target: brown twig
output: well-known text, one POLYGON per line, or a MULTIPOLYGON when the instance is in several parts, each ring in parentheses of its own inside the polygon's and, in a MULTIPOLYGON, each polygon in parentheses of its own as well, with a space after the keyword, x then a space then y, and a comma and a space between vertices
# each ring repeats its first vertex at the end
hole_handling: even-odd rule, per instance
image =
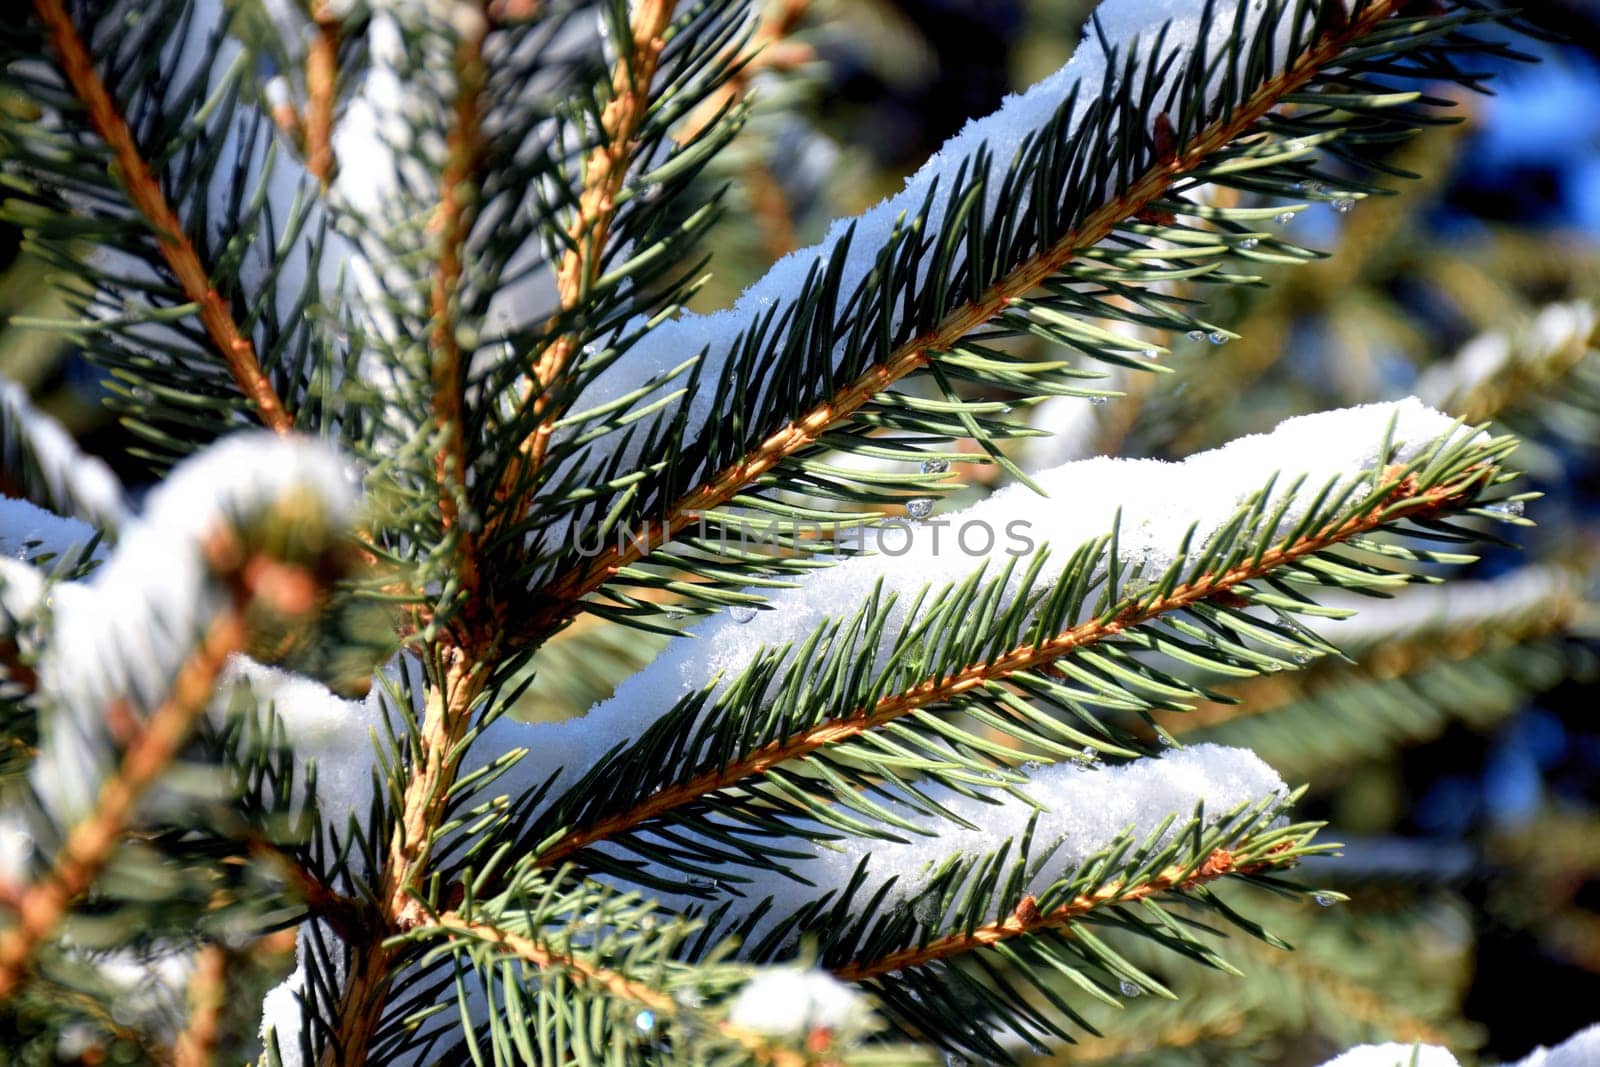
POLYGON ((556 863, 589 846, 635 828, 657 816, 759 774, 776 765, 850 739, 923 708, 942 703, 1016 673, 1046 666, 1074 651, 1099 642, 1165 614, 1210 598, 1228 596, 1237 585, 1259 578, 1288 563, 1408 515, 1430 514, 1470 494, 1480 475, 1475 472, 1462 481, 1417 494, 1403 482, 1391 494, 1388 508, 1373 508, 1338 525, 1309 533, 1293 544, 1267 550, 1255 561, 1175 587, 1169 595, 1130 608, 1112 620, 1090 619, 1047 641, 1022 647, 896 694, 884 696, 871 706, 803 730, 659 792, 629 810, 574 831, 556 841, 538 858, 542 866, 556 863))
MULTIPOLYGON (((676 0, 639 0, 631 19, 632 46, 613 71, 610 99, 601 115, 602 139, 585 162, 577 212, 566 230, 570 245, 556 269, 557 296, 564 311, 578 307, 598 275, 617 205, 636 147, 636 137, 649 111, 650 91, 676 0)), ((508 492, 522 488, 540 468, 559 414, 556 398, 561 380, 580 340, 570 333, 556 338, 539 357, 524 396, 542 418, 522 446, 522 461, 513 463, 503 483, 508 492)))
POLYGON ((470 720, 470 713, 487 682, 497 646, 498 622, 482 617, 476 539, 461 523, 457 496, 465 484, 467 455, 463 418, 466 367, 456 335, 456 319, 479 170, 487 147, 481 127, 487 76, 482 49, 492 25, 487 10, 459 22, 455 58, 457 86, 438 203, 429 227, 437 239, 438 258, 430 298, 430 341, 435 421, 444 440, 435 461, 442 524, 456 539, 457 572, 469 611, 440 642, 441 678, 430 688, 409 776, 382 872, 378 896, 383 920, 354 940, 350 976, 341 995, 337 1026, 324 1058, 328 1064, 360 1064, 380 1023, 398 950, 382 940, 417 908, 412 891, 427 866, 432 841, 456 774, 455 752, 470 720))
POLYGON ((458 492, 465 485, 467 460, 463 415, 466 370, 456 333, 459 291, 464 271, 464 248, 470 232, 477 173, 483 158, 482 93, 486 79, 482 50, 489 27, 488 18, 480 13, 458 36, 455 65, 458 80, 446 164, 440 179, 439 201, 429 227, 437 237, 438 257, 430 299, 430 339, 435 420, 445 440, 436 458, 436 473, 440 486, 439 505, 442 525, 459 539, 458 575, 462 588, 470 598, 480 583, 474 536, 460 522, 458 492))
POLYGON ((189 1014, 187 1025, 173 1047, 173 1067, 211 1067, 222 1035, 221 1018, 226 1001, 228 956, 222 946, 208 943, 196 953, 194 969, 188 988, 189 1014))
POLYGON ((932 352, 943 350, 1011 305, 1012 301, 1057 273, 1081 251, 1102 241, 1114 228, 1164 195, 1173 183, 1240 136, 1274 108, 1284 96, 1304 87, 1354 40, 1370 32, 1393 13, 1403 0, 1372 0, 1344 28, 1324 34, 1287 69, 1268 79, 1228 115, 1200 132, 1169 159, 1160 160, 1137 178, 1125 194, 1089 214, 1077 229, 1006 274, 980 298, 953 311, 932 330, 900 345, 884 360, 813 409, 781 428, 736 462, 662 510, 665 517, 650 521, 623 545, 610 547, 537 593, 534 600, 540 606, 522 622, 518 634, 532 641, 544 638, 578 610, 580 600, 601 587, 622 568, 646 556, 794 454, 809 446, 891 385, 927 364, 932 352))
POLYGON ((277 845, 256 833, 247 831, 245 837, 249 854, 273 867, 282 877, 291 890, 319 920, 323 921, 338 936, 348 942, 353 942, 361 936, 364 924, 364 910, 360 902, 336 891, 303 864, 300 860, 277 845))
POLYGON ((115 850, 141 796, 165 770, 189 735, 191 725, 204 710, 229 656, 243 649, 247 634, 241 607, 223 611, 211 625, 203 641, 178 672, 168 698, 148 717, 125 753, 118 771, 102 787, 93 811, 72 828, 48 875, 24 891, 18 902, 16 922, 0 933, 0 999, 14 994, 23 981, 35 950, 53 933, 75 900, 87 892, 115 850))
POLYGON ((338 1031, 325 1052, 324 1064, 357 1066, 366 1062, 366 1051, 380 1023, 396 961, 401 958, 405 948, 384 943, 390 932, 415 923, 422 911, 411 893, 425 872, 433 838, 449 800, 457 769, 459 742, 469 724, 473 707, 484 690, 496 651, 492 646, 480 648, 447 647, 441 651, 448 661, 437 687, 430 687, 414 759, 378 888, 383 921, 363 931, 353 945, 350 974, 340 999, 338 1031))
POLYGON ((335 159, 331 142, 336 98, 338 53, 341 36, 341 24, 327 0, 319 0, 313 5, 312 16, 316 32, 308 48, 305 66, 307 101, 304 125, 305 159, 308 171, 326 187, 331 180, 335 169, 335 159))
POLYGON ((112 151, 114 174, 154 234, 162 256, 188 300, 199 306, 199 318, 242 393, 251 401, 262 424, 278 432, 288 432, 295 425, 261 367, 252 342, 240 330, 225 299, 211 283, 209 274, 107 89, 98 74, 88 49, 61 0, 33 0, 34 10, 44 24, 64 77, 86 110, 91 125, 112 151))
POLYGON ((429 301, 430 319, 429 337, 434 418, 445 441, 436 457, 436 476, 440 485, 439 508, 443 527, 458 537, 459 578, 468 595, 477 589, 479 577, 474 536, 461 525, 457 495, 467 478, 467 455, 463 419, 466 370, 457 335, 457 317, 466 243, 470 234, 478 171, 483 161, 482 94, 487 77, 481 52, 491 23, 481 12, 460 26, 454 61, 457 83, 446 161, 439 183, 439 200, 428 228, 436 238, 437 260, 429 301))
POLYGON ((1037 932, 1064 927, 1098 909, 1143 900, 1166 892, 1188 890, 1229 875, 1258 873, 1286 865, 1286 861, 1271 858, 1238 865, 1229 849, 1216 849, 1198 865, 1171 865, 1147 880, 1133 884, 1117 879, 1090 893, 1083 894, 1047 912, 1041 912, 1032 897, 1025 897, 1011 915, 968 931, 954 933, 868 961, 854 962, 833 970, 836 977, 846 981, 863 981, 901 970, 919 966, 1037 932))

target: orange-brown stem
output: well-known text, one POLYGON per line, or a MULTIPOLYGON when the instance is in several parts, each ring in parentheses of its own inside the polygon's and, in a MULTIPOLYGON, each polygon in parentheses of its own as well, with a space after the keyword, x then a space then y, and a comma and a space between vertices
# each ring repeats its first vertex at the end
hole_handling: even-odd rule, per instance
POLYGON ((404 950, 383 943, 388 933, 415 925, 425 912, 414 896, 426 871, 433 838, 446 807, 458 768, 453 755, 470 722, 471 712, 486 685, 495 650, 491 647, 466 649, 452 646, 440 652, 447 659, 442 678, 430 689, 412 766, 381 878, 379 896, 383 922, 355 943, 349 979, 340 1001, 339 1032, 324 1058, 324 1064, 357 1065, 365 1062, 367 1048, 380 1023, 394 969, 404 950))
POLYGON ((835 976, 846 981, 862 981, 991 946, 1013 938, 1066 926, 1097 910, 1110 906, 1134 902, 1174 890, 1187 890, 1232 874, 1252 874, 1287 865, 1281 860, 1266 860, 1238 865, 1227 849, 1216 849, 1197 867, 1174 865, 1137 884, 1115 880, 1090 893, 1083 894, 1047 912, 1041 912, 1032 897, 1025 897, 1011 915, 966 932, 951 934, 868 961, 856 962, 834 969, 835 976))
POLYGON ((326 0, 318 0, 313 9, 315 35, 308 48, 305 67, 307 102, 304 129, 306 166, 309 172, 325 186, 332 180, 335 167, 332 138, 337 85, 337 64, 342 25, 326 0))
POLYGON ((70 86, 87 111, 90 124, 111 150, 115 172, 129 199, 153 231, 162 256, 188 299, 198 306, 201 323, 243 394, 252 402, 261 423, 277 432, 289 432, 294 423, 261 367, 252 342, 241 331, 223 297, 212 284, 207 270, 150 168, 116 104, 98 74, 86 44, 60 0, 33 0, 34 10, 44 24, 61 69, 70 86))
POLYGON ((470 231, 477 173, 483 157, 482 96, 486 75, 481 52, 489 23, 482 17, 458 39, 455 60, 458 82, 446 165, 440 179, 439 202, 430 226, 437 238, 437 262, 430 299, 430 340, 435 420, 445 440, 436 458, 436 473, 440 486, 440 513, 443 526, 459 539, 457 576, 469 597, 478 589, 479 575, 474 536, 460 523, 458 497, 466 479, 467 454, 463 420, 465 369, 457 335, 457 313, 464 268, 464 247, 470 231))
POLYGON ((438 204, 431 221, 438 257, 430 296, 433 414, 444 443, 435 459, 442 525, 455 536, 456 571, 469 609, 438 645, 440 677, 431 684, 399 813, 383 867, 379 889, 380 921, 354 942, 348 982, 341 995, 337 1030, 325 1053, 324 1064, 361 1064, 378 1027, 400 951, 385 944, 383 938, 410 920, 419 906, 414 897, 431 855, 432 840, 446 806, 457 769, 450 755, 466 732, 472 709, 484 691, 495 655, 497 622, 482 615, 477 539, 461 523, 458 501, 466 479, 467 450, 463 423, 466 368, 457 335, 457 316, 465 266, 465 248, 473 220, 478 174, 484 160, 483 95, 488 75, 482 49, 492 25, 487 12, 465 21, 455 48, 457 87, 438 204))
POLYGON ((1287 95, 1305 86, 1354 40, 1370 31, 1397 10, 1402 0, 1372 0, 1344 29, 1323 35, 1288 68, 1270 78, 1225 117, 1200 132, 1169 159, 1159 161, 1135 180, 1125 193, 1087 216, 1078 228, 999 279, 981 298, 954 310, 932 330, 900 345, 887 358, 823 403, 778 430, 734 464, 716 474, 665 509, 665 517, 648 522, 621 546, 608 548, 539 592, 533 601, 540 606, 527 617, 520 632, 529 640, 542 640, 579 610, 579 600, 600 588, 622 568, 638 561, 699 520, 700 515, 725 503, 751 483, 844 422, 872 398, 928 362, 929 354, 949 347, 1059 271, 1078 254, 1108 236, 1116 226, 1164 195, 1173 183, 1249 130, 1287 95))
MULTIPOLYGON (((557 863, 581 849, 630 830, 669 811, 826 746, 840 743, 926 707, 942 703, 1021 671, 1044 667, 1072 652, 1208 598, 1227 596, 1237 585, 1262 576, 1286 564, 1397 519, 1394 511, 1382 518, 1383 509, 1373 509, 1338 525, 1309 534, 1292 544, 1267 550, 1258 560, 1178 586, 1168 595, 1131 607, 1112 620, 1091 619, 1040 643, 1019 647, 995 659, 972 664, 949 675, 879 699, 874 705, 814 726, 657 793, 633 808, 557 839, 539 858, 542 865, 557 863)), ((1420 515, 1433 512, 1470 493, 1476 479, 1414 495, 1404 482, 1395 488, 1388 504, 1404 504, 1403 514, 1420 515)))
MULTIPOLYGON (((635 6, 631 21, 632 53, 619 61, 612 75, 611 97, 601 115, 602 141, 586 159, 577 210, 566 232, 570 243, 556 270, 557 294, 563 311, 577 308, 598 275, 617 205, 637 144, 635 140, 649 110, 651 87, 676 0, 643 0, 635 6)), ((559 382, 576 351, 580 339, 568 334, 556 338, 538 358, 524 400, 531 399, 540 421, 523 445, 521 461, 514 463, 504 482, 508 490, 528 482, 541 465, 559 412, 551 398, 557 394, 559 382)))

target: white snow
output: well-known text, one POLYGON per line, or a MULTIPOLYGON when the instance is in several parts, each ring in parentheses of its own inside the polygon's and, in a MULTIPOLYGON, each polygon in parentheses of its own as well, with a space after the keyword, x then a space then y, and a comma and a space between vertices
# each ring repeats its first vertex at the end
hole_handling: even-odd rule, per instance
MULTIPOLYGON (((1289 790, 1276 772, 1248 750, 1206 743, 1109 767, 1069 762, 1027 767, 1028 781, 1016 794, 993 788, 976 799, 939 786, 920 785, 921 793, 973 825, 967 829, 879 795, 873 800, 919 830, 897 830, 902 842, 854 835, 838 841, 808 845, 797 836, 784 841, 785 850, 811 854, 788 864, 799 879, 774 871, 743 870, 723 887, 740 898, 729 911, 730 919, 744 919, 766 904, 764 915, 747 931, 746 943, 759 942, 787 918, 831 891, 842 891, 866 862, 854 900, 869 901, 882 891, 884 907, 909 904, 917 921, 933 926, 946 918, 926 891, 940 865, 957 856, 977 858, 1012 842, 1011 860, 1030 819, 1038 817, 1032 839, 1035 856, 1043 856, 1047 845, 1057 846, 1022 885, 1023 892, 1039 896, 1128 832, 1136 849, 1154 840, 1156 849, 1169 845, 1201 805, 1204 824, 1210 826, 1235 809, 1267 801, 1269 808, 1287 802, 1289 790), (1173 822, 1159 836, 1154 833, 1169 817, 1173 822)), ((691 893, 658 895, 667 907, 686 909, 700 901, 691 893)), ((838 831, 816 826, 824 834, 838 831)))
POLYGON ((0 886, 14 887, 26 884, 31 878, 31 869, 35 847, 34 838, 20 812, 5 811, 0 813, 0 886))
MULTIPOLYGON (((331 828, 342 833, 347 816, 362 816, 369 809, 375 765, 373 735, 381 737, 389 717, 382 684, 375 684, 366 698, 357 701, 341 698, 314 680, 258 663, 243 656, 235 656, 218 688, 219 700, 213 714, 221 714, 233 685, 246 685, 261 710, 271 709, 281 721, 287 739, 304 761, 316 763, 316 791, 331 828)), ((303 776, 296 779, 297 802, 304 803, 306 784, 303 776)))
POLYGON ((2 469, 16 471, 25 457, 36 463, 47 494, 45 502, 62 513, 113 531, 128 517, 120 482, 101 459, 83 454, 66 430, 34 407, 25 390, 13 382, 0 377, 0 421, 7 429, 2 469), (15 452, 9 445, 14 435, 24 446, 15 452))
MULTIPOLYGON (((1324 1063, 1320 1067, 1413 1067, 1459 1067, 1457 1059, 1445 1049, 1437 1046, 1389 1043, 1357 1046, 1324 1063)), ((1594 1067, 1600 1063, 1600 1023, 1577 1032, 1564 1042, 1554 1047, 1542 1046, 1507 1067, 1594 1067)))
POLYGON ((1042 891, 1130 830, 1136 847, 1141 846, 1166 818, 1177 816, 1158 841, 1169 844, 1200 803, 1209 824, 1237 807, 1272 797, 1287 800, 1288 789, 1275 771, 1248 750, 1205 743, 1116 766, 1097 767, 1065 762, 1031 768, 1024 792, 1035 804, 1001 792, 970 799, 943 788, 923 789, 939 803, 974 826, 968 829, 897 806, 896 813, 920 827, 927 836, 912 836, 905 844, 855 836, 819 852, 815 861, 798 864, 795 870, 821 888, 802 887, 781 877, 768 878, 747 894, 755 901, 770 890, 778 902, 796 906, 830 888, 844 888, 863 859, 867 862, 866 877, 856 899, 869 900, 891 878, 898 879, 886 901, 914 901, 922 894, 936 866, 955 855, 976 856, 995 850, 1008 839, 1018 842, 1030 819, 1037 815, 1035 846, 1061 839, 1062 844, 1025 887, 1031 894, 1042 891))
POLYGON ((759 1034, 798 1041, 819 1030, 833 1034, 836 1040, 848 1040, 864 1031, 871 1022, 871 1009, 863 996, 825 971, 811 969, 779 968, 757 974, 734 998, 728 1016, 728 1023, 759 1034))
POLYGON ((94 964, 98 975, 116 988, 116 994, 107 1000, 112 1016, 121 1024, 170 1041, 178 1035, 186 1015, 185 997, 194 966, 194 954, 188 947, 169 943, 159 943, 145 950, 120 950, 104 953, 81 953, 94 964))
MULTIPOLYGON (((891 526, 882 531, 879 554, 855 557, 801 579, 798 588, 767 593, 770 607, 743 624, 721 613, 693 628, 582 718, 538 726, 502 721, 469 753, 468 762, 484 761, 511 747, 526 746, 532 751, 505 779, 508 790, 540 781, 557 767, 565 767, 564 783, 576 779, 622 738, 636 736, 684 695, 728 683, 762 651, 801 642, 824 620, 849 616, 881 582, 883 594, 900 596, 885 633, 893 636, 906 623, 909 604, 924 587, 961 581, 984 565, 992 576, 1010 559, 1048 543, 1054 554, 1039 578, 1045 587, 1077 546, 1111 532, 1121 510, 1120 547, 1124 559, 1141 563, 1147 578, 1157 577, 1172 561, 1191 523, 1197 527, 1191 554, 1276 472, 1274 504, 1302 474, 1304 487, 1280 519, 1280 530, 1290 528, 1323 485, 1333 480, 1348 485, 1375 463, 1387 427, 1393 419, 1397 461, 1406 462, 1452 429, 1453 420, 1411 399, 1289 419, 1271 433, 1246 437, 1180 462, 1099 458, 1071 463, 1034 475, 1045 496, 1015 484, 968 508, 913 526, 891 526)), ((1015 595, 1023 567, 1019 565, 1003 602, 1015 595)))
POLYGON ((1325 1062, 1321 1067, 1460 1067, 1457 1059, 1447 1050, 1439 1046, 1393 1043, 1358 1045, 1331 1060, 1325 1062))
POLYGON ((1541 1046, 1516 1063, 1513 1067, 1594 1067, 1600 1063, 1600 1023, 1577 1032, 1564 1042, 1553 1048, 1541 1046))
MULTIPOLYGON (((306 1060, 302 1057, 299 1036, 305 1024, 304 1004, 312 963, 309 955, 316 950, 312 941, 312 924, 301 924, 296 941, 296 961, 294 969, 283 982, 269 990, 262 1002, 262 1018, 259 1031, 264 1046, 270 1034, 276 1034, 282 1067, 302 1067, 306 1060)), ((331 963, 336 986, 342 986, 346 976, 346 966, 343 956, 336 953, 331 963)), ((330 932, 325 930, 320 934, 324 944, 337 947, 339 940, 330 932)))
POLYGON ((245 526, 291 494, 308 493, 321 504, 323 520, 334 530, 354 523, 359 493, 350 466, 324 442, 253 431, 223 440, 177 466, 164 483, 150 494, 144 515, 128 524, 116 552, 86 581, 51 586, 50 634, 38 668, 40 693, 52 710, 43 719, 43 736, 32 779, 56 819, 70 821, 89 806, 106 768, 98 765, 108 752, 102 741, 108 704, 119 697, 147 712, 165 698, 174 675, 230 595, 210 574, 202 549, 208 534, 245 526))
POLYGON ((360 215, 376 219, 395 206, 400 187, 399 159, 412 142, 412 128, 405 115, 405 88, 402 77, 406 59, 401 22, 394 10, 376 9, 364 35, 369 57, 359 82, 332 133, 332 147, 340 166, 331 190, 340 204, 360 215))

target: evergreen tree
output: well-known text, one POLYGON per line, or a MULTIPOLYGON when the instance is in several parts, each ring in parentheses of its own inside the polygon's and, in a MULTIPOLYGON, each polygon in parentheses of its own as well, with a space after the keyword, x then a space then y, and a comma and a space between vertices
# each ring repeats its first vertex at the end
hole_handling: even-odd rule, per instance
MULTIPOLYGON (((1144 408, 1121 432, 1181 438, 1196 405, 1223 405, 1240 336, 1208 309, 1316 256, 1283 227, 1312 202, 1346 214, 1404 175, 1390 147, 1444 120, 1446 84, 1479 89, 1478 61, 1515 55, 1496 7, 1393 0, 1106 0, 1071 63, 949 142, 899 193, 775 264, 722 312, 692 313, 708 242, 729 207, 753 211, 762 248, 791 247, 770 169, 733 182, 757 72, 796 61, 785 40, 805 5, 755 12, 739 0, 522 0, 227 6, 216 0, 35 0, 0 31, 6 94, 0 122, 8 217, 70 285, 67 330, 105 372, 111 404, 160 484, 139 501, 11 384, 0 396, 7 498, 0 509, 5 812, 0 830, 0 1026, 12 1057, 290 1063, 1007 1061, 1116 1031, 1110 1008, 1153 1029, 1186 985, 1229 986, 1245 951, 1277 977, 1331 956, 1297 906, 1342 899, 1296 869, 1329 851, 1281 775, 1316 778, 1357 678, 1321 683, 1404 633, 1427 677, 1371 691, 1363 737, 1383 745, 1428 728, 1450 688, 1518 675, 1526 659, 1454 656, 1432 617, 1548 639, 1580 598, 1569 575, 1530 568, 1514 587, 1441 586, 1429 614, 1355 613, 1355 601, 1438 580, 1502 527, 1527 527, 1509 406, 1465 365, 1418 399, 1306 415, 1180 461, 1046 460, 1045 432, 1125 391, 1144 408), (552 715, 596 658, 634 661, 633 675, 580 718, 552 715), (1204 388, 1180 395, 1140 381, 1167 370, 1174 337, 1217 353, 1204 388), (1014 483, 956 512, 938 502, 993 473, 1014 483)), ((1590 413, 1592 312, 1564 308, 1500 362, 1590 413)), ((1344 1063, 1407 1062, 1412 1048, 1353 1050, 1344 1063)))

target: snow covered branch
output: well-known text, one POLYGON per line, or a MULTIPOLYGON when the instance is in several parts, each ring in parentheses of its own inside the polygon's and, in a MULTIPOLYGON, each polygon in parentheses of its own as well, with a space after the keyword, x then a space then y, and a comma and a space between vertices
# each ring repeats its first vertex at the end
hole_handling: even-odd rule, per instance
MULTIPOLYGON (((120 483, 102 460, 83 454, 68 434, 55 421, 41 415, 31 403, 25 391, 11 382, 0 378, 0 480, 0 486, 11 496, 23 496, 61 517, 75 519, 113 534, 127 520, 127 508, 120 483)), ((0 532, 0 545, 12 556, 13 538, 0 532)))
MULTIPOLYGON (((981 696, 993 683, 1037 671, 1078 652, 1134 639, 1144 625, 1212 601, 1255 595, 1249 583, 1282 568, 1317 567, 1317 554, 1405 517, 1468 507, 1488 475, 1486 444, 1457 429, 1450 419, 1410 401, 1289 420, 1273 431, 1180 462, 1096 460, 1070 464, 1035 477, 1047 497, 1019 485, 935 523, 904 528, 904 548, 846 560, 771 596, 766 611, 721 615, 694 629, 582 719, 539 727, 500 722, 490 729, 494 749, 525 745, 531 752, 511 773, 510 788, 555 778, 558 792, 598 765, 626 778, 643 769, 608 758, 619 739, 662 731, 675 755, 650 776, 659 786, 551 845, 542 860, 549 863, 783 762, 844 742, 943 703, 981 696), (770 740, 731 752, 715 748, 716 724, 744 716, 769 723, 770 740), (839 687, 830 665, 860 655, 876 664, 839 687), (1048 539, 1060 552, 1078 548, 1063 571, 1045 566, 1040 544, 1048 539), (680 776, 663 768, 695 768, 705 748, 720 752, 714 767, 680 776), (985 625, 969 630, 964 605, 980 606, 985 625), (1029 538, 1026 554, 1000 532, 1029 538), (809 700, 791 707, 793 692, 809 692, 809 700)), ((1276 668, 1305 651, 1302 639, 1268 635, 1264 654, 1232 663, 1250 673, 1276 668)), ((1105 736, 1089 743, 1121 751, 1105 736)))
POLYGON ((324 584, 336 575, 355 516, 356 492, 348 469, 326 448, 294 438, 258 435, 239 436, 182 465, 151 498, 145 515, 127 524, 118 550, 84 583, 46 583, 10 568, 5 589, 9 616, 35 623, 36 692, 41 740, 30 778, 34 795, 52 824, 70 826, 48 875, 17 895, 17 921, 0 934, 0 989, 10 991, 22 980, 31 955, 103 869, 131 822, 142 797, 167 770, 236 654, 246 649, 253 630, 265 617, 302 622, 318 608, 324 584))
MULTIPOLYGON (((952 140, 897 195, 858 218, 840 221, 821 244, 786 257, 723 313, 675 318, 592 356, 552 480, 563 470, 623 470, 662 452, 684 456, 643 488, 628 480, 611 495, 574 494, 570 502, 549 501, 527 534, 535 553, 555 554, 570 521, 599 520, 610 507, 642 519, 628 540, 545 581, 522 628, 537 638, 571 614, 579 600, 615 579, 626 586, 627 569, 755 485, 807 487, 798 467, 807 451, 867 410, 885 419, 890 405, 876 403, 899 378, 950 359, 952 375, 1004 357, 983 347, 953 353, 977 329, 1041 331, 1109 362, 1132 361, 1147 343, 1110 337, 1077 317, 1111 312, 1078 307, 1064 285, 1037 306, 1028 294, 1068 268, 1091 272, 1134 263, 1095 246, 1116 232, 1139 247, 1157 230, 1129 220, 1193 209, 1180 193, 1192 184, 1307 157, 1315 146, 1301 141, 1236 151, 1230 147, 1287 96, 1309 85, 1364 35, 1376 33, 1402 5, 1385 0, 1364 4, 1352 18, 1303 25, 1304 5, 1240 4, 1238 15, 1183 3, 1152 13, 1146 4, 1116 0, 1096 12, 1109 52, 1086 42, 1066 67, 952 140), (962 226, 983 232, 1005 190, 1009 188, 1052 237, 1034 246, 1031 232, 989 242, 1022 249, 1015 260, 968 252, 962 226), (1182 85, 1207 101, 1176 119, 1160 114, 1152 132, 1121 129, 1121 117, 1099 110, 1096 95, 1142 83, 1150 112, 1182 85), (1208 58, 1239 62, 1244 40, 1282 65, 1261 72, 1241 99, 1219 102, 1240 83, 1218 74, 1208 58), (1058 205, 1029 200, 1052 150, 1073 162, 1058 205), (779 377, 819 390, 813 405, 792 409, 775 404, 779 377), (744 433, 730 432, 716 415, 732 403, 756 411, 744 433), (1124 156, 1103 166, 1091 161, 1102 139, 1121 138, 1124 156), (1154 39, 1137 36, 1163 15, 1173 19, 1154 39)), ((1203 247, 1190 234, 1165 257, 1176 264, 1229 254, 1235 236, 1255 246, 1257 235, 1225 232, 1203 247)), ((1178 328, 1211 326, 1184 318, 1178 328)))
POLYGON ((53 932, 74 902, 89 890, 114 851, 130 821, 139 798, 159 779, 179 750, 195 718, 204 711, 229 656, 243 649, 246 633, 241 612, 228 610, 215 618, 199 648, 179 670, 169 699, 151 712, 128 740, 120 768, 101 785, 92 810, 71 828, 48 875, 17 895, 16 921, 0 932, 0 997, 10 996, 23 980, 32 954, 53 932))

